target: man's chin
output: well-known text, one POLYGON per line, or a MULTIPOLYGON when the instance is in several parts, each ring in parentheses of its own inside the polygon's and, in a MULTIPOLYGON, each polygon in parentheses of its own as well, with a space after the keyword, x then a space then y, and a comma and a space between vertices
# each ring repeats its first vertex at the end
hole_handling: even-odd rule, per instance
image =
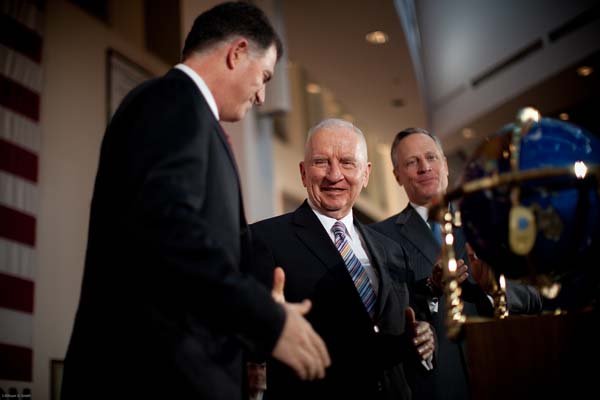
POLYGON ((236 112, 229 114, 221 114, 220 117, 220 121, 223 122, 231 122, 229 123, 237 122, 243 119, 247 113, 250 109, 250 107, 248 107, 248 108, 240 110, 236 112))

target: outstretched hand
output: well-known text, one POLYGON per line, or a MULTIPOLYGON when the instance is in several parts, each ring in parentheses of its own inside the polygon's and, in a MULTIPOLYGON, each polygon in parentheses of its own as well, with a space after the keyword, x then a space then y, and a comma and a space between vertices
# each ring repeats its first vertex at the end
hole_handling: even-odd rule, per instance
POLYGON ((274 300, 282 304, 286 312, 286 319, 283 330, 272 353, 273 357, 286 364, 293 369, 302 380, 311 380, 324 378, 326 369, 331 363, 327 349, 321 337, 315 332, 310 324, 304 317, 309 311, 312 306, 311 302, 307 299, 300 303, 289 303, 285 301, 284 293, 285 273, 281 267, 276 267, 274 271, 274 282, 272 293, 274 300))
POLYGON ((273 276, 273 287, 271 292, 273 299, 277 302, 282 304, 285 303, 284 289, 285 281, 285 274, 283 269, 279 266, 275 268, 273 276))

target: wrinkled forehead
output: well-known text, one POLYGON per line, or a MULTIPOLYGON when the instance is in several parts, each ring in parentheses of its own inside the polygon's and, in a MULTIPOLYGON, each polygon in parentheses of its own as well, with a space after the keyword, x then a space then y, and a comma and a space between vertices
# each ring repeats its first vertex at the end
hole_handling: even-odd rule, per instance
POLYGON ((333 128, 324 128, 313 132, 306 145, 306 151, 305 156, 309 159, 316 155, 320 155, 351 156, 357 159, 366 159, 366 144, 363 137, 350 129, 339 127, 333 128))

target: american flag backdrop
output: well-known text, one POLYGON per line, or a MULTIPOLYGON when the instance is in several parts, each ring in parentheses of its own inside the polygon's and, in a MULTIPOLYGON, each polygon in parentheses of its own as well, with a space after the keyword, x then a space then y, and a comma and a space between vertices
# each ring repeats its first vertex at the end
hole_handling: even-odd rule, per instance
POLYGON ((16 387, 19 394, 28 393, 33 371, 33 324, 36 266, 36 217, 38 210, 38 157, 41 139, 40 114, 40 102, 42 86, 43 6, 42 1, 12 0, 0 0, 0 393, 13 394, 16 387))

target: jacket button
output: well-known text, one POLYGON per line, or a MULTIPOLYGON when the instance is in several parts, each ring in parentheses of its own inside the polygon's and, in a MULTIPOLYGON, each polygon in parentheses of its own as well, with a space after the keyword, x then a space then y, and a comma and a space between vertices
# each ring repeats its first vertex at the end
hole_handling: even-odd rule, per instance
POLYGON ((379 327, 376 325, 374 325, 373 328, 375 333, 379 333, 379 327))
POLYGON ((381 381, 378 381, 377 384, 377 389, 379 392, 383 391, 383 386, 381 381))

